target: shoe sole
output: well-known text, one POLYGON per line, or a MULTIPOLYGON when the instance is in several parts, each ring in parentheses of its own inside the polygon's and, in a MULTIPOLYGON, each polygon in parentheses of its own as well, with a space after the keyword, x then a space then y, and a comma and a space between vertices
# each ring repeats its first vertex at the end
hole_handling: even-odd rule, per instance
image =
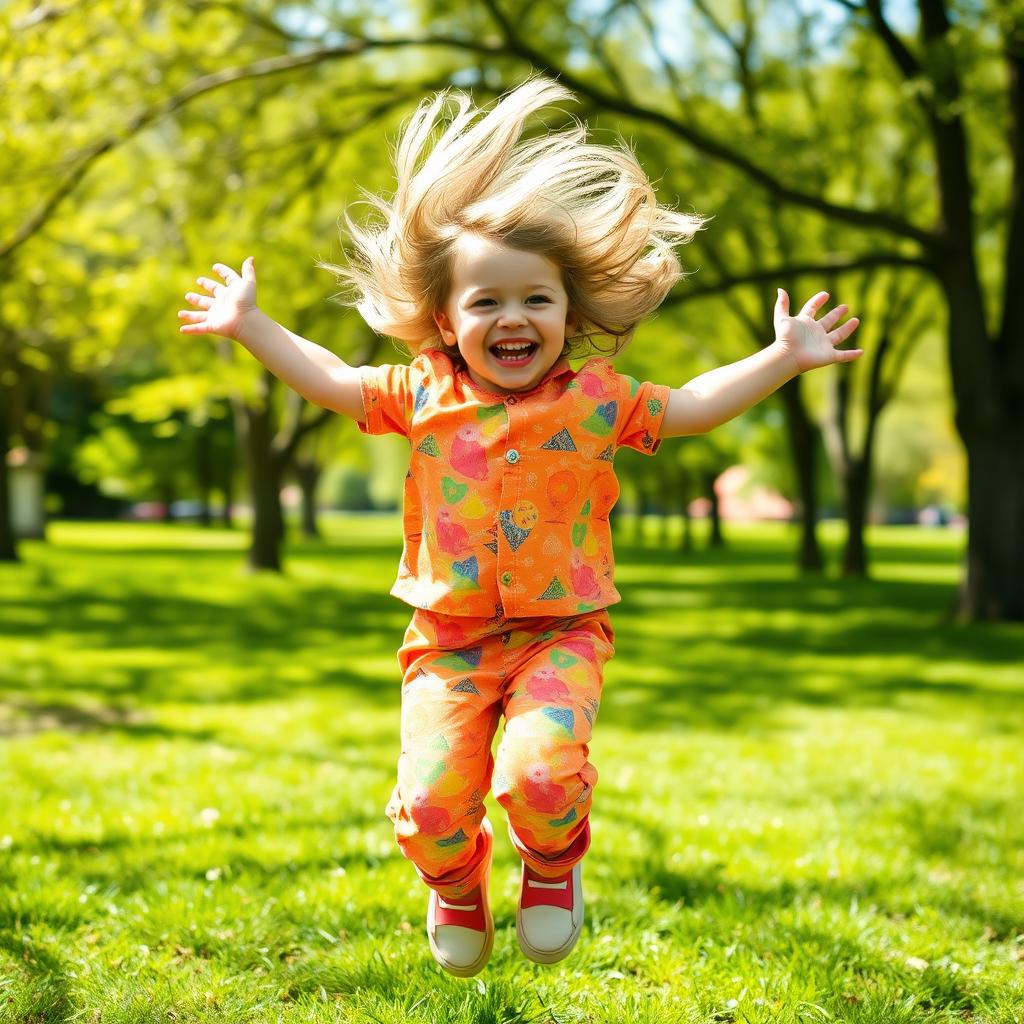
POLYGON ((429 945, 435 961, 447 972, 458 977, 472 977, 481 971, 487 964, 491 955, 495 936, 495 927, 489 904, 489 880, 493 858, 493 832, 488 821, 487 825, 491 839, 491 848, 488 855, 485 870, 481 882, 481 894, 487 927, 485 944, 478 959, 469 965, 461 965, 453 964, 445 958, 434 942, 433 929, 433 914, 434 898, 432 893, 428 900, 428 913, 427 932, 429 945))
POLYGON ((582 888, 582 871, 573 875, 574 892, 573 897, 574 907, 579 906, 581 914, 580 923, 566 944, 555 950, 539 950, 530 945, 525 937, 522 921, 522 908, 517 906, 516 921, 517 940, 524 955, 533 962, 544 964, 550 964, 558 962, 567 957, 578 942, 583 930, 584 920, 584 906, 582 888))

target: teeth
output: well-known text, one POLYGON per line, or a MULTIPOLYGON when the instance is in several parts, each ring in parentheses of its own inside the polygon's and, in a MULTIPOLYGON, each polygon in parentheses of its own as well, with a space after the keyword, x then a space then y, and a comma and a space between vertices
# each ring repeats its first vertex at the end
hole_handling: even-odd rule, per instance
POLYGON ((494 346, 494 350, 509 351, 518 351, 526 349, 532 346, 533 343, 529 342, 518 342, 514 343, 500 343, 494 346))

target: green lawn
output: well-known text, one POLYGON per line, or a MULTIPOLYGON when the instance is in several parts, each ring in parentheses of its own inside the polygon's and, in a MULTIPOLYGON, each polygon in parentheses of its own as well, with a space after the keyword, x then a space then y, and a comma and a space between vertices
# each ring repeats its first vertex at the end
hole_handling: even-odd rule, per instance
MULTIPOLYGON (((291 543, 284 579, 243 573, 245 534, 185 526, 54 524, 48 544, 24 543, 22 564, 0 569, 0 1021, 76 1021, 657 1022, 1015 1022, 1024 1019, 1024 628, 951 625, 945 615, 959 571, 961 536, 943 531, 877 528, 870 534, 876 574, 871 582, 801 581, 792 568, 793 533, 787 527, 729 528, 729 550, 689 556, 620 544, 618 576, 624 601, 612 611, 618 639, 590 754, 602 774, 595 793, 592 848, 583 867, 588 926, 572 957, 548 969, 523 959, 513 933, 518 870, 499 806, 487 799, 498 842, 491 890, 498 931, 492 964, 474 980, 452 979, 433 963, 423 932, 426 891, 396 846, 384 811, 399 753, 397 650, 408 609, 386 595, 398 558, 397 519, 332 519, 324 543, 291 543)), ((823 528, 834 566, 839 532, 823 528)))

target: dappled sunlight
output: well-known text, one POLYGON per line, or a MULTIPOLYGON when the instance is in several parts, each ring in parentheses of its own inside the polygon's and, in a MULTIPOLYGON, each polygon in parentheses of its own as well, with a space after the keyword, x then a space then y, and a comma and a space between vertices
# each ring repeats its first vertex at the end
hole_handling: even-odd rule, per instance
MULTIPOLYGON (((761 978, 774 999, 796 998, 794 972, 824 992, 836 984, 956 984, 967 976, 978 999, 1012 984, 1021 895, 1011 881, 1024 871, 1024 832, 1015 805, 1024 782, 1020 753, 1023 634, 1011 626, 950 626, 942 616, 957 573, 956 538, 913 531, 881 536, 878 579, 800 578, 792 566, 791 530, 738 529, 734 548, 685 556, 621 545, 621 603, 611 610, 618 652, 609 664, 589 756, 599 769, 592 814, 593 845, 586 861, 587 927, 573 960, 542 975, 524 963, 513 935, 519 866, 493 793, 483 798, 497 835, 491 899, 499 932, 485 986, 505 1012, 515 1002, 509 984, 586 1008, 594 1021, 662 1020, 659 991, 698 1003, 726 977, 761 978)), ((387 595, 399 554, 393 527, 375 520, 364 539, 362 522, 332 523, 326 541, 297 543, 284 576, 243 574, 244 546, 204 545, 206 530, 131 525, 129 546, 117 545, 118 527, 73 526, 52 545, 28 544, 25 565, 4 568, 0 646, 0 780, 16 811, 0 827, 0 851, 19 882, 0 903, 0 919, 32 944, 114 963, 104 992, 121 1005, 134 1005, 125 969, 187 999, 193 975, 243 1007, 257 985, 276 1012, 283 986, 291 1000, 363 992, 363 1007, 432 1006, 461 983, 441 975, 422 938, 425 891, 396 845, 385 812, 398 760, 401 679, 396 654, 410 610, 387 595)), ((22 962, 0 943, 0 971, 22 962)))

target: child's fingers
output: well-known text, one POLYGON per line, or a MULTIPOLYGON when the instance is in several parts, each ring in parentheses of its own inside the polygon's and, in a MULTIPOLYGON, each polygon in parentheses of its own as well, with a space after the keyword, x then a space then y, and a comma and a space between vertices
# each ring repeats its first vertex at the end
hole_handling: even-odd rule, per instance
POLYGON ((842 342, 854 332, 860 323, 858 318, 854 317, 828 333, 829 338, 833 340, 833 344, 837 344, 842 342))
POLYGON ((804 305, 801 310, 801 314, 812 318, 816 318, 816 313, 828 298, 828 292, 819 292, 810 298, 804 305))
POLYGON ((210 297, 191 292, 186 292, 185 297, 190 303, 203 309, 209 309, 213 303, 213 299, 210 297))
POLYGON ((178 310, 178 318, 189 322, 178 329, 183 333, 198 333, 205 332, 206 328, 205 321, 206 312, 183 310, 178 310))
POLYGON ((838 322, 848 311, 848 306, 845 304, 841 304, 825 314, 819 322, 827 331, 831 330, 832 326, 838 322))
MULTIPOLYGON (((854 319, 826 333, 826 340, 834 349, 839 345, 843 344, 853 332, 859 324, 859 320, 854 319)), ((835 354, 839 357, 841 353, 838 349, 835 354)))
POLYGON ((845 342, 859 325, 860 321, 856 317, 852 319, 835 330, 829 333, 828 337, 834 348, 835 362, 847 362, 859 358, 863 353, 863 349, 839 349, 834 347, 845 342))

